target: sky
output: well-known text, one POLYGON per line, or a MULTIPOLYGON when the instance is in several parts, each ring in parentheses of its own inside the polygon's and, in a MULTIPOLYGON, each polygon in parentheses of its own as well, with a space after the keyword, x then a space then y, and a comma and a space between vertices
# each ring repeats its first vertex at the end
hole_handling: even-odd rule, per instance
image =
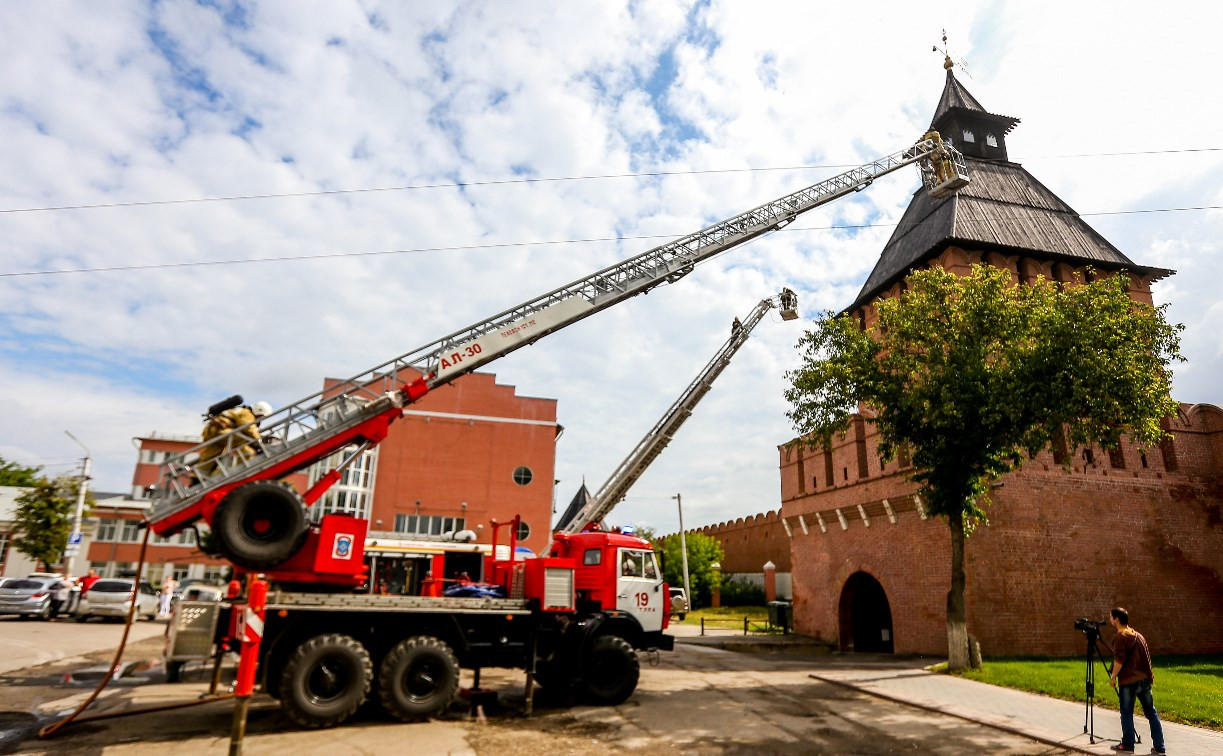
MULTIPOLYGON (((135 459, 132 437, 150 433, 195 434, 204 407, 235 392, 279 406, 320 390, 323 377, 351 375, 669 240, 909 145, 927 130, 944 83, 942 33, 963 85, 990 111, 1023 121, 1007 138, 1008 152, 1134 262, 1178 271, 1153 290, 1169 319, 1185 325, 1173 396, 1182 401, 1223 404, 1223 306, 1217 293, 1223 276, 1223 102, 1211 84, 1223 68, 1218 36, 1223 6, 1205 2, 1045 2, 845 3, 642 0, 634 2, 218 2, 4 3, 0 8, 0 388, 0 458, 70 473, 88 447, 96 490, 127 492, 135 459)), ((731 322, 786 285, 799 293, 801 321, 768 316, 666 450, 608 520, 675 531, 678 492, 689 529, 779 508, 778 446, 793 438, 783 394, 804 322, 853 301, 918 184, 916 169, 904 169, 771 235, 708 261, 686 278, 598 314, 486 367, 521 395, 558 399, 557 502, 561 510, 584 480, 595 491, 726 340, 731 322)))

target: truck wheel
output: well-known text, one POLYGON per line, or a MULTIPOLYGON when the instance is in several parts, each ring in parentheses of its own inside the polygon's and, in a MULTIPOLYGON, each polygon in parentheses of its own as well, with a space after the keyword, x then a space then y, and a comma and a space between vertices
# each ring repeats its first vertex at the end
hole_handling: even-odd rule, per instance
POLYGON ((455 698, 459 684, 459 664, 451 648, 439 639, 427 636, 419 636, 402 641, 388 653, 380 667, 378 685, 380 698, 385 710, 394 717, 403 721, 413 721, 444 712, 455 698))
POLYGON ((227 494, 216 510, 211 526, 222 554, 237 565, 251 569, 267 569, 284 562, 299 550, 309 531, 304 500, 291 486, 275 481, 257 481, 239 487, 227 494))
POLYGON ((617 705, 625 701, 634 691, 638 682, 640 670, 639 660, 633 647, 624 639, 613 635, 604 635, 595 639, 583 666, 582 692, 587 700, 598 705, 617 705))
POLYGON ((280 678, 279 690, 283 711, 295 722, 307 728, 331 727, 344 722, 364 703, 370 690, 372 675, 372 662, 364 646, 352 637, 340 634, 324 634, 309 639, 296 648, 287 660, 280 678))

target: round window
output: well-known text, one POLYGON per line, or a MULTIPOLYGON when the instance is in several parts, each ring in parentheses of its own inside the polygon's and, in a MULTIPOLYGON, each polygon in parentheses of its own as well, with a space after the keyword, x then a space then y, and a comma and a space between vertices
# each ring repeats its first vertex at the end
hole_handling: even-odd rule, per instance
POLYGON ((524 486, 529 484, 533 478, 533 474, 530 468, 524 466, 520 466, 513 471, 513 479, 516 484, 524 486))
POLYGON ((529 538, 531 531, 530 527, 526 521, 520 521, 518 527, 517 537, 519 541, 529 538))

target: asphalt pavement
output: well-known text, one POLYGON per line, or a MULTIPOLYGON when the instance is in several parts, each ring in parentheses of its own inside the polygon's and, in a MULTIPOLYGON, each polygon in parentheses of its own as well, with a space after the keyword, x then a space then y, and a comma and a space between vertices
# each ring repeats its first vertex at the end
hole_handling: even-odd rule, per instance
MULTIPOLYGON (((827 662, 814 664, 811 678, 836 684, 884 699, 954 716, 1056 746, 1088 754, 1112 754, 1111 747, 1120 742, 1121 729, 1118 711, 1093 707, 1089 734, 1086 702, 1076 703, 973 681, 946 674, 931 672, 926 668, 945 660, 885 656, 830 654, 827 662)), ((739 630, 709 630, 701 637, 699 627, 683 624, 670 628, 678 641, 758 653, 809 652, 824 645, 800 636, 743 636, 739 630)), ((1223 732, 1162 721, 1166 748, 1176 756, 1218 756, 1223 753, 1223 732)), ((1151 752, 1148 725, 1138 705, 1135 715, 1136 729, 1142 741, 1136 748, 1136 753, 1151 752)), ((1156 708, 1160 698, 1155 688, 1156 708)))
MULTIPOLYGON (((83 656, 96 651, 116 648, 123 633, 124 625, 119 622, 105 622, 96 618, 84 624, 69 618, 61 618, 51 622, 9 615, 0 618, 0 674, 46 663, 83 656)), ((165 620, 136 622, 132 627, 129 636, 129 644, 166 633, 165 620)))
MULTIPOLYGON (((712 670, 726 665, 717 659, 747 658, 757 654, 794 654, 800 677, 909 707, 936 713, 1043 744, 1042 749, 1005 751, 1011 753, 1048 753, 1072 751, 1104 755, 1120 737, 1120 726, 1116 710, 1095 709, 1095 744, 1084 731, 1085 705, 998 687, 928 671, 926 667, 942 660, 872 655, 842 655, 813 640, 796 636, 743 636, 739 631, 713 631, 701 638, 699 626, 684 624, 670 628, 679 643, 700 649, 712 670), (710 656, 724 651, 739 652, 730 656, 710 656)), ((201 708, 125 720, 134 731, 132 737, 116 740, 91 735, 86 724, 76 736, 57 741, 47 751, 93 753, 155 753, 170 747, 178 753, 221 753, 227 748, 231 705, 221 701, 201 708), (162 734, 183 729, 168 740, 162 734)), ((274 702, 264 696, 254 698, 247 744, 250 753, 379 752, 403 736, 398 728, 359 722, 335 730, 302 732, 284 721, 274 702)), ((472 730, 458 721, 436 721, 410 729, 413 753, 457 753, 490 752, 486 747, 472 750, 472 730)), ((1166 722, 1164 726, 1169 753, 1176 755, 1223 754, 1223 733, 1166 722)), ((103 708, 159 704, 189 692, 186 688, 153 683, 108 691, 103 708)), ((43 631, 66 634, 73 629, 87 630, 95 651, 95 658, 113 645, 106 630, 120 631, 121 625, 78 628, 75 623, 43 625, 43 631)), ((72 695, 40 705, 42 720, 68 709, 86 690, 79 688, 72 695)), ((158 623, 142 623, 138 654, 155 655, 157 639, 148 637, 164 627, 158 623)), ((902 731, 921 726, 923 716, 907 716, 890 725, 880 722, 881 732, 902 731)), ((669 675, 640 690, 638 698, 663 695, 675 682, 669 675)), ((761 672, 760 683, 738 672, 728 677, 743 686, 766 685, 778 674, 761 672)), ((1143 742, 1136 751, 1146 754, 1151 748, 1144 718, 1136 717, 1143 742)), ((626 710, 642 724, 650 706, 626 710)), ((492 752, 511 754, 545 752, 495 747, 492 752)), ((964 747, 945 749, 927 744, 926 751, 964 753, 964 747)), ((556 724, 544 717, 539 723, 544 736, 556 724)), ((12 622, 0 622, 0 633, 7 641, 12 622)), ((27 741, 21 751, 42 752, 34 742, 27 741)), ((613 712, 593 709, 590 717, 613 716, 613 712)), ((685 694, 685 702, 700 693, 685 694)), ((14 685, 20 678, 5 678, 14 685)))

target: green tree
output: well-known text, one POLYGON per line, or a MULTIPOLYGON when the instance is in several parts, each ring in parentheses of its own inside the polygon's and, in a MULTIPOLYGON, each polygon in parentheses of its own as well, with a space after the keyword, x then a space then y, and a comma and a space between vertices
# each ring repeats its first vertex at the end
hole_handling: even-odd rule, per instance
POLYGON ((968 651, 965 602, 964 544, 988 503, 989 484, 1053 442, 1114 448, 1124 435, 1145 446, 1165 438, 1160 422, 1179 408, 1170 397, 1170 362, 1180 359, 1178 327, 1166 323, 1163 309, 1134 302, 1127 294, 1124 274, 1066 285, 1039 279, 1030 285, 1014 285, 1007 270, 975 265, 970 275, 961 277, 937 268, 914 272, 901 296, 878 302, 876 323, 864 331, 849 316, 827 313, 800 341, 802 367, 787 374, 790 418, 807 443, 826 446, 834 433, 844 432, 855 408, 879 429, 880 453, 890 460, 902 443, 910 448, 919 490, 930 512, 946 519, 951 532, 951 587, 946 601, 950 667, 966 667, 968 651))
POLYGON ((27 467, 0 457, 0 486, 26 487, 34 485, 38 479, 41 466, 27 467))
MULTIPOLYGON (((51 480, 39 478, 16 499, 17 508, 15 514, 14 529, 19 536, 14 542, 14 548, 48 567, 62 560, 74 517, 80 481, 78 477, 64 476, 51 480)), ((87 493, 86 504, 87 511, 92 505, 92 496, 87 493)))
MULTIPOLYGON (((689 579, 691 594, 688 599, 692 608, 711 605, 713 589, 721 586, 721 573, 713 568, 713 564, 722 562, 725 555, 720 543, 715 538, 699 532, 688 532, 685 537, 688 557, 689 579)), ((655 542, 656 551, 661 545, 664 578, 669 586, 684 587, 681 540, 678 534, 671 534, 655 542)))

